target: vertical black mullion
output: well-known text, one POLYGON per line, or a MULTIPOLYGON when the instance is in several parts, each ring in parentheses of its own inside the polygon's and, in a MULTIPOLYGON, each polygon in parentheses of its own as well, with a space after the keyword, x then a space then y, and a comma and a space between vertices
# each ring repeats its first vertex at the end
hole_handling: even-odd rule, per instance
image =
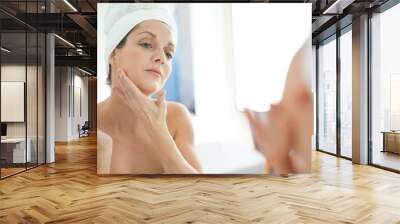
MULTIPOLYGON (((47 162, 47 77, 48 73, 47 72, 47 43, 48 43, 47 39, 48 35, 47 31, 45 32, 44 33, 44 78, 42 81, 44 80, 44 137, 43 135, 44 141, 44 164, 48 163, 47 162)), ((45 0, 45 13, 48 13, 48 7, 49 3, 48 0, 45 0)), ((42 72, 42 76, 43 78, 43 74, 42 72)))
POLYGON ((370 11, 368 12, 367 27, 367 45, 368 49, 367 56, 367 67, 368 65, 367 74, 367 86, 368 84, 367 91, 367 115, 368 123, 367 121, 368 137, 367 136, 368 143, 368 164, 373 164, 372 141, 372 97, 371 95, 373 90, 372 89, 372 75, 371 71, 372 67, 371 61, 372 51, 372 33, 371 26, 372 12, 370 11))
MULTIPOLYGON (((1 104, 1 79, 2 75, 1 71, 2 63, 2 55, 1 57, 2 53, 0 49, 0 124, 2 124, 1 119, 1 109, 2 111, 1 104)), ((2 160, 1 153, 2 149, 1 145, 3 144, 0 144, 0 179, 2 179, 1 171, 2 169, 2 160)), ((1 33, 2 27, 2 23, 0 23, 0 48, 2 45, 2 31, 1 33)))
POLYGON ((61 83, 63 74, 61 71, 58 76, 59 84, 59 97, 60 99, 59 98, 60 105, 59 103, 60 119, 62 116, 62 85, 61 83))
MULTIPOLYGON (((71 104, 71 83, 70 79, 71 75, 70 72, 71 74, 70 70, 68 73, 68 81, 67 79, 68 83, 68 117, 71 117, 71 106, 70 108, 71 104)), ((68 68, 67 66, 67 70, 68 72, 68 68)))
MULTIPOLYGON (((43 55, 44 61, 44 77, 42 81, 42 83, 44 79, 44 137, 43 135, 44 141, 44 159, 43 163, 46 164, 47 162, 47 138, 47 80, 48 76, 47 67, 47 45, 48 41, 47 40, 48 34, 46 31, 44 34, 44 57, 43 55)), ((46 1, 45 11, 47 14, 47 3, 46 1)))
MULTIPOLYGON (((39 85, 38 86, 39 79, 38 81, 39 73, 39 69, 38 71, 39 63, 39 33, 37 30, 36 35, 36 55, 37 59, 36 63, 36 110, 37 114, 36 119, 36 157, 37 158, 36 162, 36 166, 40 165, 39 164, 39 136, 38 138, 39 132, 39 109, 38 111, 39 105, 39 89, 38 91, 39 85)), ((37 0, 36 3, 36 9, 37 17, 39 14, 39 1, 37 0)))
POLYGON ((73 118, 75 118, 75 90, 74 92, 75 88, 75 76, 74 67, 71 67, 72 71, 72 76, 71 74, 72 81, 71 79, 72 83, 72 87, 71 89, 72 97, 72 110, 73 118))
POLYGON ((316 47, 316 149, 319 149, 319 44, 317 44, 316 47))
MULTIPOLYGON (((26 22, 25 24, 25 86, 24 90, 25 90, 24 96, 25 94, 24 107, 25 107, 24 110, 25 130, 25 170, 27 170, 27 149, 28 145, 27 138, 27 97, 27 80, 28 82, 27 75, 28 57, 28 49, 27 51, 28 43, 28 28, 26 22)), ((27 21, 27 0, 25 0, 25 21, 27 21)))
POLYGON ((341 72, 340 45, 340 38, 341 34, 340 30, 337 30, 336 35, 336 152, 337 156, 341 157, 341 104, 340 106, 341 100, 341 90, 340 86, 341 82, 341 72))

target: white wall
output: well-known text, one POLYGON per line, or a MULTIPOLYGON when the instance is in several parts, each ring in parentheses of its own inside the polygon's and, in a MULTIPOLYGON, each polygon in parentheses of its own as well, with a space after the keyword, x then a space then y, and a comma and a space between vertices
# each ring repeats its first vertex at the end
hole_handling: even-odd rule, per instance
POLYGON ((55 141, 67 141, 68 137, 67 138, 68 128, 67 120, 68 114, 68 83, 69 85, 68 76, 68 67, 56 67, 55 70, 55 127, 55 141))
POLYGON ((88 121, 88 77, 83 77, 79 75, 84 74, 75 69, 74 82, 74 87, 75 91, 73 92, 74 96, 71 97, 74 98, 75 102, 74 101, 75 105, 74 107, 75 113, 71 114, 75 116, 73 116, 71 127, 72 127, 71 134, 74 138, 79 137, 78 129, 77 128, 78 124, 83 125, 85 121, 88 121), (80 88, 80 99, 79 99, 77 90, 79 90, 80 88), (82 110, 80 114, 79 108, 80 106, 82 110), (80 72, 77 74, 75 73, 80 72), (78 102, 81 101, 80 103, 78 102))
POLYGON ((83 74, 79 70, 68 67, 56 67, 55 98, 55 141, 68 141, 79 138, 78 128, 78 124, 83 125, 88 119, 88 78, 82 76, 83 74), (79 105, 82 105, 82 114, 80 114, 79 105), (81 96, 79 99, 79 88, 81 96))

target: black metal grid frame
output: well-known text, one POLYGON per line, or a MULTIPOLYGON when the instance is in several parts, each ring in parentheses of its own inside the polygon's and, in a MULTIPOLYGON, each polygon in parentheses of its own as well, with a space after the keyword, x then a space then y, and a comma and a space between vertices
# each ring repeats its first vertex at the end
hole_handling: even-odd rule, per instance
POLYGON ((353 160, 346 156, 341 155, 341 130, 340 105, 341 101, 340 92, 341 71, 340 62, 340 37, 346 33, 351 31, 351 24, 349 24, 342 29, 338 29, 335 33, 323 40, 319 42, 316 46, 316 84, 317 97, 316 104, 316 149, 317 151, 349 160, 353 160), (330 152, 319 147, 319 92, 318 94, 319 89, 319 52, 318 50, 321 44, 326 44, 332 41, 336 41, 336 153, 330 152))
MULTIPOLYGON (((24 95, 24 111, 25 133, 25 169, 11 174, 3 177, 0 169, 0 181, 7 178, 37 167, 46 164, 47 160, 47 123, 47 115, 46 111, 47 105, 47 81, 46 83, 47 75, 47 44, 46 35, 43 36, 43 42, 42 42, 44 49, 43 54, 44 66, 42 80, 44 84, 44 97, 43 101, 44 105, 44 112, 45 114, 43 122, 44 122, 44 146, 43 154, 44 159, 43 163, 39 163, 39 140, 38 136, 39 132, 39 106, 36 107, 36 140, 37 144, 36 161, 33 165, 28 167, 27 156, 27 137, 27 78, 28 48, 28 29, 36 33, 36 92, 37 106, 39 101, 39 84, 38 79, 39 71, 37 66, 39 65, 38 46, 39 48, 39 35, 40 31, 29 25, 25 23, 23 23, 25 27, 24 33, 25 35, 25 72, 24 95)), ((25 3, 25 11, 28 2, 37 2, 36 7, 38 12, 39 2, 44 2, 39 0, 26 0, 20 2, 25 3)), ((1 40, 2 32, 0 32, 0 46, 1 44, 1 40)), ((0 63, 2 62, 1 53, 0 55, 0 63)), ((0 157, 1 155, 1 143, 0 145, 0 157)), ((1 80, 1 69, 0 71, 0 82, 1 80)), ((47 12, 47 6, 46 9, 47 12)))

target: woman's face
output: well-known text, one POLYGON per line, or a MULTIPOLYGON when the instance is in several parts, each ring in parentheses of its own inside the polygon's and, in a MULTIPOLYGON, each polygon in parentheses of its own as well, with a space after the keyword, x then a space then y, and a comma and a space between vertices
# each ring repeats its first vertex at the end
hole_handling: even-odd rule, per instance
MULTIPOLYGON (((145 95, 149 95, 158 91, 163 87, 171 72, 172 57, 174 54, 175 47, 172 39, 172 35, 169 26, 162 22, 154 20, 149 20, 138 24, 135 28, 127 37, 125 45, 121 49, 116 48, 110 59, 113 74, 111 78, 114 79, 116 78, 115 72, 119 69, 123 69, 127 74, 129 78, 145 95)), ((113 79, 111 83, 115 83, 113 79)))

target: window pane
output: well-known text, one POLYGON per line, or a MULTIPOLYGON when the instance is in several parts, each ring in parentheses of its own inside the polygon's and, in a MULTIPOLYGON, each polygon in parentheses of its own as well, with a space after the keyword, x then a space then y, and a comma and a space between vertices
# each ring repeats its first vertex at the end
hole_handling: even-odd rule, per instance
POLYGON ((281 4, 283 5, 264 4, 259 7, 250 4, 246 5, 236 4, 232 4, 232 29, 234 65, 236 104, 239 109, 247 108, 258 111, 266 111, 270 109, 270 104, 279 103, 282 97, 288 71, 292 58, 309 37, 311 28, 309 20, 310 18, 310 8, 306 5, 299 8, 299 5, 281 4), (284 11, 291 16, 289 20, 280 20, 279 24, 276 21, 282 11, 284 11), (290 29, 282 29, 282 27, 290 27, 290 29), (265 29, 260 29, 261 25, 265 29), (256 21, 262 21, 257 24, 256 21), (251 27, 247 24, 253 24, 251 27), (276 30, 280 32, 271 32, 276 30))
POLYGON ((352 34, 351 30, 340 37, 340 65, 341 71, 340 76, 340 109, 341 131, 341 155, 351 158, 352 156, 352 34))
POLYGON ((322 45, 318 49, 318 59, 319 69, 318 73, 319 97, 318 101, 319 119, 318 148, 321 150, 333 153, 336 153, 336 41, 334 40, 322 45))
POLYGON ((400 22, 400 3, 392 8, 380 14, 375 15, 372 19, 372 72, 372 146, 372 163, 393 169, 400 170, 400 113, 399 109, 400 89, 400 64, 398 60, 400 57, 400 34, 398 31, 398 25, 400 22))
POLYGON ((27 35, 28 42, 27 49, 28 47, 27 64, 27 83, 26 81, 27 89, 27 109, 27 140, 29 143, 30 151, 31 151, 29 160, 28 161, 28 168, 32 167, 37 165, 37 59, 37 32, 28 32, 27 35))

